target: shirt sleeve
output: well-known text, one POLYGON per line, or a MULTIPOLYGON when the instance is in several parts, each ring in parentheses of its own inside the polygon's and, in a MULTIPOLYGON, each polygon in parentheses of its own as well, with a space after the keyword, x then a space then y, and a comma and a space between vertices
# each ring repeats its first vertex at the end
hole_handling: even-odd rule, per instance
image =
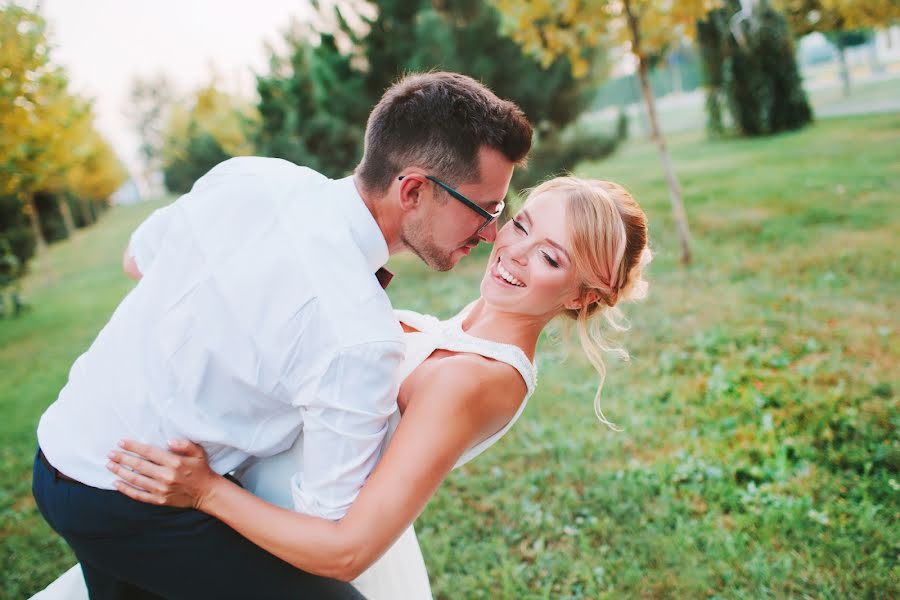
POLYGON ((337 521, 345 515, 377 461, 388 429, 389 418, 397 409, 396 401, 398 389, 397 371, 403 358, 404 347, 401 342, 386 341, 362 344, 341 351, 330 364, 322 380, 314 404, 303 407, 303 456, 299 471, 291 479, 292 497, 296 511, 337 521))
POLYGON ((155 211, 146 219, 138 227, 132 234, 129 243, 128 252, 134 259, 140 272, 144 275, 149 270, 160 248, 172 218, 174 204, 170 204, 155 211))
POLYGON ((145 275, 153 264, 168 234, 179 229, 172 226, 179 208, 189 204, 194 206, 194 211, 205 211, 210 222, 228 212, 222 207, 229 206, 233 209, 236 204, 233 200, 251 194, 258 195, 265 185, 260 183, 251 163, 233 158, 218 164, 196 181, 189 192, 180 197, 172 203, 153 212, 132 234, 129 242, 128 253, 135 261, 140 272, 145 275))

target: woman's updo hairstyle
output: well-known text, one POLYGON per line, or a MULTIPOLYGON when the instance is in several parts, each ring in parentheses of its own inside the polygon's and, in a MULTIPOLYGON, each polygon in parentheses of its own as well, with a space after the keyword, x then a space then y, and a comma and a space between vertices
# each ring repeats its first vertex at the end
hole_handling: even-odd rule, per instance
POLYGON ((586 355, 599 374, 600 380, 594 403, 595 411, 600 421, 614 429, 619 429, 605 417, 600 406, 600 397, 606 373, 602 352, 612 352, 627 360, 629 354, 623 349, 610 346, 601 335, 601 319, 595 317, 602 315, 605 322, 616 331, 628 330, 629 323, 617 306, 619 302, 640 300, 646 297, 649 285, 643 278, 643 268, 653 259, 648 244, 648 229, 646 215, 628 191, 620 185, 609 181, 585 179, 568 176, 555 178, 540 185, 532 191, 531 195, 549 192, 562 195, 567 203, 567 222, 570 229, 574 265, 583 279, 581 308, 564 310, 564 314, 575 322, 581 346, 586 355))

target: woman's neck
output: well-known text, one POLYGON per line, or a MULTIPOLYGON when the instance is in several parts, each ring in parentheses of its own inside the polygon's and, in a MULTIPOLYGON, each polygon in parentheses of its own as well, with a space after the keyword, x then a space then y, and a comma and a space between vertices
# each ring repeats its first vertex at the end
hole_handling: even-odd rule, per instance
POLYGON ((483 298, 478 298, 461 325, 463 330, 470 335, 492 341, 514 345, 522 349, 528 358, 533 361, 539 336, 543 329, 552 317, 544 315, 539 316, 508 312, 496 308, 487 304, 483 298))

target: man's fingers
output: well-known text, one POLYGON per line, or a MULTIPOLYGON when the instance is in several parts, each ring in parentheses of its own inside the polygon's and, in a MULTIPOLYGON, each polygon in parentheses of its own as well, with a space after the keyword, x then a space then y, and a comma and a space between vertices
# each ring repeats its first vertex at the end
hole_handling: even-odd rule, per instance
POLYGON ((131 485, 148 492, 162 494, 167 491, 164 485, 156 480, 145 476, 140 473, 130 470, 114 462, 110 461, 107 465, 108 470, 109 470, 131 485))
POLYGON ((178 465, 178 457, 167 451, 148 444, 137 442, 133 440, 121 440, 118 446, 127 451, 140 456, 159 465, 174 467, 178 465))

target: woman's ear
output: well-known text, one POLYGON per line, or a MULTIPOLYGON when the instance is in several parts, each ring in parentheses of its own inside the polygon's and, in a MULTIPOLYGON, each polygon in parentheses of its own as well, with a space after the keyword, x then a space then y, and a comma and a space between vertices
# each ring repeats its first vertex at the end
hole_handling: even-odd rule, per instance
POLYGON ((580 296, 565 304, 564 303, 564 308, 568 310, 581 310, 584 306, 588 306, 598 301, 600 297, 599 293, 595 290, 592 289, 587 291, 580 296))

